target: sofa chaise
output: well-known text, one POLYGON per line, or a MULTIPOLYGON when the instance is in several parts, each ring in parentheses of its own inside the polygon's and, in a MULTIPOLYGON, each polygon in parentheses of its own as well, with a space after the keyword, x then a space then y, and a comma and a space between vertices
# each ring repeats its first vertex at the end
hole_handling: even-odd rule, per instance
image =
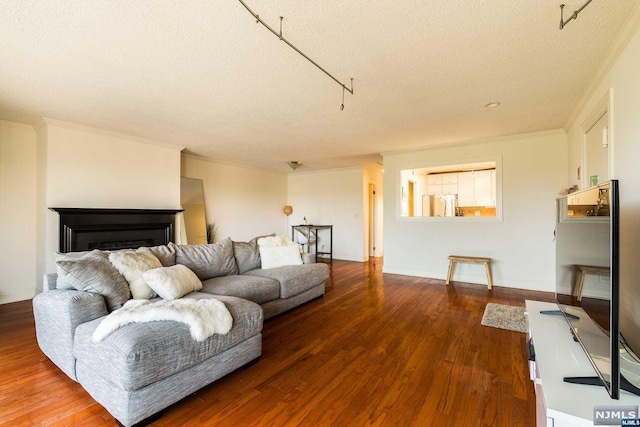
MULTIPOLYGON (((194 340, 188 325, 174 321, 158 321, 127 324, 117 329, 101 341, 95 341, 94 334, 102 319, 140 293, 140 277, 148 278, 148 272, 132 279, 129 271, 121 271, 108 261, 118 257, 109 252, 96 250, 89 252, 56 255, 58 273, 45 275, 42 292, 33 299, 37 341, 43 353, 71 378, 80 383, 90 395, 125 426, 136 424, 196 391, 261 356, 263 320, 323 295, 329 274, 328 266, 323 262, 262 268, 257 238, 249 242, 233 242, 229 239, 210 245, 170 245, 126 251, 126 257, 134 259, 134 253, 153 254, 153 263, 160 262, 152 272, 181 268, 197 278, 198 286, 181 295, 181 300, 198 300, 214 298, 222 302, 234 321, 227 334, 215 334, 201 341, 194 340), (119 294, 122 288, 113 284, 123 282, 128 284, 126 297, 119 294)), ((148 296, 153 301, 159 300, 152 291, 148 296)))

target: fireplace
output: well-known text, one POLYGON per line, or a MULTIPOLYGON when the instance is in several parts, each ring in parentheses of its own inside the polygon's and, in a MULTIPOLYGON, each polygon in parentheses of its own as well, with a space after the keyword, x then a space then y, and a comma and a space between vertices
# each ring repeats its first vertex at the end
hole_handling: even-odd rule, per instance
POLYGON ((59 252, 85 251, 95 249, 112 250, 154 246, 167 244, 174 241, 174 230, 175 214, 183 211, 178 209, 103 209, 64 208, 49 208, 59 214, 60 223, 59 230, 59 252))

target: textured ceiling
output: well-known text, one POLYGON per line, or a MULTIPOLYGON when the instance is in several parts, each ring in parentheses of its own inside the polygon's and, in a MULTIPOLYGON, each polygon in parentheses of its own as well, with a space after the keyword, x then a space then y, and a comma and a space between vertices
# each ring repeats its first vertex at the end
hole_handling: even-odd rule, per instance
POLYGON ((187 147, 187 152, 226 162, 286 173, 288 160, 299 160, 305 165, 299 171, 359 165, 377 160, 379 152, 561 128, 565 126, 586 87, 591 82, 626 20, 638 7, 637 0, 595 0, 560 32, 560 3, 565 3, 567 15, 582 5, 582 0, 505 1, 501 0, 327 0, 314 2, 245 0, 248 6, 275 29, 283 15, 283 36, 344 83, 354 78, 354 96, 346 92, 343 112, 341 87, 265 29, 236 0, 144 1, 67 0, 63 1, 0 0, 0 119, 31 123, 47 117, 187 147), (501 106, 487 110, 485 103, 499 101, 501 106))

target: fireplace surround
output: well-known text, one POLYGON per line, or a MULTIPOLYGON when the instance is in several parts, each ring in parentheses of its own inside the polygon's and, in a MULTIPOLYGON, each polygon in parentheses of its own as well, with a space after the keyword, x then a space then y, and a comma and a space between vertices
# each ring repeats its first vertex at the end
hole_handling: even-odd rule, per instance
POLYGON ((175 227, 175 216, 182 209, 110 209, 88 208, 49 208, 59 214, 59 251, 63 253, 77 251, 84 251, 96 249, 113 250, 151 246, 164 245, 174 241, 175 227))

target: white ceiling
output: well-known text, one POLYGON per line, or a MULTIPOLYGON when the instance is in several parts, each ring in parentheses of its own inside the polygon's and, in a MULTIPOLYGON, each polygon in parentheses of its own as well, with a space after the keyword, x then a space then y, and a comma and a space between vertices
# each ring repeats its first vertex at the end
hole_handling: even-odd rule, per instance
POLYGON ((144 1, 66 0, 0 0, 0 119, 31 123, 47 117, 186 147, 188 152, 222 161, 285 173, 291 171, 285 162, 296 159, 304 164, 300 171, 359 165, 379 160, 379 152, 561 128, 565 126, 586 87, 592 81, 626 20, 638 7, 638 0, 594 0, 563 31, 559 30, 560 3, 566 3, 565 17, 583 4, 583 0, 506 1, 502 0, 374 0, 273 1, 244 0, 270 26, 279 28, 279 16, 284 16, 284 37, 347 85, 353 77, 355 94, 346 93, 343 112, 341 87, 259 24, 237 0, 144 1), (496 109, 483 108, 491 101, 502 102, 496 109))

